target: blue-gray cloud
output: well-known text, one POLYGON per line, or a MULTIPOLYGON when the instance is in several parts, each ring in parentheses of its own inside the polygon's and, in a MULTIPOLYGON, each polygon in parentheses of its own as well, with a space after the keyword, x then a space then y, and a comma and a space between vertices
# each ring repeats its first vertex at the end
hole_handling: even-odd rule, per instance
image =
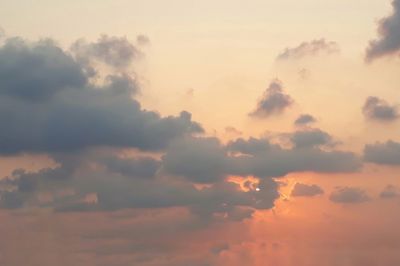
POLYGON ((399 118, 399 115, 397 106, 393 105, 391 105, 386 101, 377 97, 375 97, 371 96, 367 98, 362 110, 365 117, 372 120, 383 121, 393 121, 399 118))
POLYGON ((373 144, 369 144, 365 146, 364 151, 364 161, 377 164, 388 165, 400 165, 400 143, 390 140, 384 143, 378 142, 373 144))
POLYGON ((259 101, 255 110, 249 114, 250 116, 262 118, 268 117, 275 114, 279 114, 289 107, 293 104, 293 100, 290 95, 286 94, 283 90, 282 83, 278 80, 273 80, 267 89, 262 97, 259 101))
MULTIPOLYGON (((144 150, 159 150, 165 148, 172 139, 196 132, 202 132, 201 126, 191 120, 191 114, 187 112, 181 112, 179 116, 162 117, 156 112, 143 110, 138 102, 131 97, 138 92, 138 85, 134 77, 122 72, 107 76, 104 84, 98 85, 91 84, 83 65, 67 52, 63 50, 52 41, 48 40, 30 43, 17 38, 9 39, 0 49, 0 123, 2 127, 0 134, 0 154, 12 154, 22 152, 39 152, 72 151, 97 146, 132 147, 144 150)), ((106 53, 101 58, 112 64, 117 64, 110 58, 114 55, 113 44, 118 51, 122 47, 124 51, 130 47, 123 41, 124 45, 119 44, 119 39, 102 39, 106 44, 95 43, 97 54, 106 53)), ((122 60, 124 53, 117 55, 116 60, 122 60)))
POLYGON ((399 54, 400 50, 400 0, 393 0, 392 4, 393 8, 393 13, 389 16, 380 20, 378 27, 378 32, 379 36, 377 39, 370 41, 366 54, 366 60, 370 61, 383 56, 394 55, 399 54))
POLYGON ((317 121, 312 115, 306 114, 301 114, 294 122, 294 124, 297 126, 302 126, 311 124, 316 122, 317 121))

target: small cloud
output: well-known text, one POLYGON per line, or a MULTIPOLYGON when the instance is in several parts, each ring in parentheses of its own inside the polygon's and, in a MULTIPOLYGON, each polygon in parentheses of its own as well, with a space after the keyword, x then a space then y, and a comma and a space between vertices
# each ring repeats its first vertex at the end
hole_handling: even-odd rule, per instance
POLYGON ((297 126, 303 126, 311 124, 316 122, 317 121, 312 115, 306 114, 302 114, 295 120, 294 124, 297 126))
POLYGON ((151 42, 148 36, 141 34, 137 36, 136 40, 137 44, 143 46, 150 45, 151 43, 151 42))
POLYGON ((383 121, 392 121, 396 120, 399 116, 397 108, 397 106, 393 105, 391 105, 386 101, 377 97, 369 96, 371 97, 368 97, 362 109, 363 113, 365 117, 372 120, 383 121))
POLYGON ((400 165, 400 143, 389 140, 385 143, 378 142, 374 144, 370 144, 365 146, 364 151, 364 161, 377 164, 388 165, 400 165))
POLYGON ((307 80, 311 75, 311 74, 310 70, 306 69, 307 68, 303 68, 299 70, 298 73, 299 76, 301 80, 307 80))
POLYGON ((286 94, 283 90, 282 82, 278 80, 273 80, 267 89, 262 97, 259 101, 256 108, 253 112, 249 114, 250 116, 264 118, 272 115, 281 113, 293 104, 293 100, 290 95, 286 94))
POLYGON ((400 197, 400 188, 397 187, 392 185, 387 185, 384 189, 380 194, 380 198, 385 199, 390 199, 400 197))
POLYGON ((230 126, 229 126, 225 128, 225 133, 227 134, 235 137, 240 136, 244 133, 234 127, 230 126))
POLYGON ((366 61, 368 62, 383 56, 388 56, 394 54, 399 54, 400 50, 400 0, 394 0, 392 3, 393 8, 393 12, 391 15, 380 20, 378 24, 378 33, 379 37, 375 40, 371 40, 367 49, 366 54, 366 61))
POLYGON ((282 53, 278 55, 277 60, 282 60, 299 59, 310 56, 317 56, 321 54, 332 54, 337 53, 340 51, 339 47, 337 43, 332 41, 327 41, 324 39, 320 39, 318 40, 313 40, 309 42, 304 42, 297 46, 293 48, 286 48, 282 53))
POLYGON ((316 185, 310 185, 306 184, 296 183, 296 184, 291 193, 291 196, 294 197, 311 197, 319 195, 324 194, 324 192, 322 188, 316 185))
POLYGON ((366 192, 363 189, 355 187, 337 187, 335 191, 331 194, 329 199, 334 203, 353 204, 365 202, 370 200, 370 198, 366 192))

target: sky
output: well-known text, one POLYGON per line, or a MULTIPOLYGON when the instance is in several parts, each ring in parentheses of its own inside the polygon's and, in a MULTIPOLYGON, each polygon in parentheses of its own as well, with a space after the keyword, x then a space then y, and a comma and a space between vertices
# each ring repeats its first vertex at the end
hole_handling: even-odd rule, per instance
POLYGON ((280 0, 235 0, 171 1, 153 0, 69 0, 1 0, 0 8, 0 265, 15 266, 242 266, 396 266, 400 265, 400 119, 400 0, 280 0))

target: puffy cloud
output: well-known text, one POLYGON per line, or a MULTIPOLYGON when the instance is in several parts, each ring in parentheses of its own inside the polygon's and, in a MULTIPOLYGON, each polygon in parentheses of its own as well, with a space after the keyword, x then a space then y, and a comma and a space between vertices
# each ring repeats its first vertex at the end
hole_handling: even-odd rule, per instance
POLYGON ((311 197, 323 194, 324 192, 322 188, 321 188, 317 185, 311 185, 299 183, 296 183, 296 184, 291 192, 291 196, 294 197, 311 197))
POLYGON ((297 149, 298 148, 302 148, 317 147, 327 145, 327 146, 331 145, 335 145, 334 144, 332 137, 327 133, 319 129, 311 129, 307 130, 297 131, 293 133, 292 133, 290 137, 291 141, 297 149))
MULTIPOLYGON (((0 123, 2 127, 0 134, 0 154, 10 154, 22 152, 46 152, 76 150, 97 146, 132 147, 144 150, 157 150, 165 148, 168 142, 177 137, 196 132, 202 132, 201 125, 191 121, 191 114, 183 112, 177 117, 171 116, 162 118, 158 113, 141 109, 140 103, 131 98, 139 90, 135 79, 124 73, 109 75, 103 85, 96 85, 90 84, 83 68, 69 53, 64 51, 53 42, 48 40, 35 43, 28 43, 20 39, 9 39, 0 49, 0 96, 0 123)), ((116 53, 114 49, 128 49, 130 45, 118 43, 122 40, 104 36, 101 43, 92 44, 98 54, 106 53, 100 58, 115 64, 125 64, 115 62, 111 57, 116 53)), ((121 60, 127 59, 121 53, 121 60)), ((133 59, 128 56, 129 61, 133 59)))
POLYGON ((78 63, 69 55, 57 46, 50 40, 44 40, 32 45, 28 44, 21 39, 17 38, 7 39, 5 44, 0 49, 0 94, 4 97, 10 97, 28 101, 37 101, 46 100, 58 93, 64 90, 77 90, 86 85, 87 79, 78 63))
POLYGON ((380 20, 378 28, 379 38, 374 40, 370 41, 369 46, 367 49, 366 56, 367 61, 370 61, 380 57, 389 55, 394 54, 398 54, 400 51, 400 0, 393 0, 392 4, 393 8, 393 13, 389 16, 380 20))
POLYGON ((316 122, 317 121, 312 115, 306 114, 301 114, 294 122, 294 124, 297 126, 302 126, 311 124, 316 122))
POLYGON ((271 115, 281 113, 290 106, 291 106, 293 102, 292 98, 288 94, 284 93, 282 83, 278 80, 273 80, 267 89, 262 97, 259 101, 255 110, 248 115, 258 117, 264 118, 262 117, 267 117, 271 115))
POLYGON ((366 192, 363 189, 355 187, 339 187, 333 192, 332 192, 329 199, 333 202, 338 203, 349 204, 360 203, 365 202, 370 200, 370 198, 366 192))
MULTIPOLYGON (((101 62, 118 69, 122 69, 130 66, 133 61, 141 57, 142 53, 128 40, 124 37, 117 37, 104 35, 99 38, 97 42, 89 43, 82 39, 75 42, 71 47, 71 49, 79 62, 90 65, 92 60, 101 62)), ((138 36, 138 40, 144 38, 138 36)))
POLYGON ((399 116, 397 108, 397 106, 391 105, 384 100, 377 97, 369 96, 371 97, 368 97, 362 109, 365 116, 369 119, 381 121, 391 121, 396 120, 399 116))
POLYGON ((387 185, 384 189, 380 194, 380 198, 384 199, 388 199, 400 197, 400 189, 398 187, 391 185, 387 185))
POLYGON ((364 160, 371 163, 387 165, 400 165, 400 143, 399 143, 390 140, 385 143, 380 143, 378 142, 374 144, 370 144, 365 146, 364 151, 364 160))
POLYGON ((337 53, 340 51, 339 47, 337 43, 332 41, 327 41, 324 39, 319 39, 317 40, 313 40, 309 42, 302 42, 299 46, 292 48, 286 48, 282 53, 278 55, 277 59, 279 60, 300 59, 309 56, 316 56, 322 54, 330 54, 337 53))

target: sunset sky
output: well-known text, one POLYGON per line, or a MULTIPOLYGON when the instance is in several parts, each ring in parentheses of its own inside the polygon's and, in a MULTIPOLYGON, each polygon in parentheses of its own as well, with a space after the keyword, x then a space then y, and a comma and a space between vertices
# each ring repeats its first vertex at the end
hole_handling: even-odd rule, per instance
POLYGON ((9 266, 351 266, 400 266, 400 0, 248 0, 206 0, 200 1, 164 0, 0 0, 0 265, 9 266))

